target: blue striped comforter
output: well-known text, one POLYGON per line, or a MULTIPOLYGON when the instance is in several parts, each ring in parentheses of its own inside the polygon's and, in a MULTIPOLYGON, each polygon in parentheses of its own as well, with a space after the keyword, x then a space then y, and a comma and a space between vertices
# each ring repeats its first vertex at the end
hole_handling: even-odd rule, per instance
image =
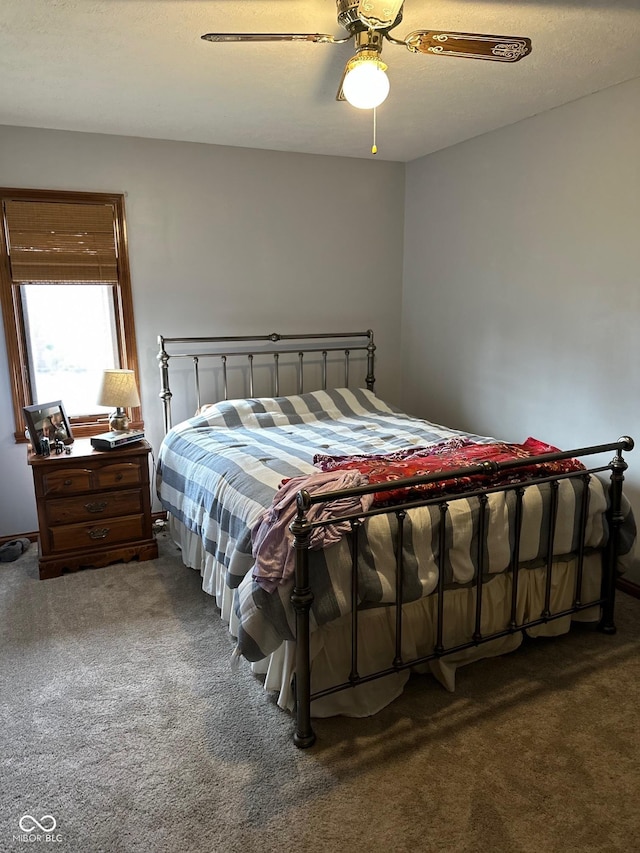
MULTIPOLYGON (((251 531, 271 502, 281 480, 317 472, 311 460, 318 453, 347 454, 386 453, 416 445, 426 446, 463 433, 402 414, 365 390, 336 389, 288 397, 234 400, 204 407, 198 415, 174 427, 165 437, 158 456, 157 489, 162 506, 202 540, 205 550, 213 556, 235 594, 239 651, 250 660, 262 659, 294 636, 294 614, 290 603, 291 581, 270 594, 253 581, 251 531)), ((395 556, 392 548, 396 524, 394 515, 371 518, 364 527, 359 576, 361 606, 386 605, 394 601, 395 556)), ((344 540, 324 551, 311 551, 312 626, 324 624, 349 612, 349 542, 344 540)), ((405 528, 405 547, 411 551, 406 561, 405 602, 430 594, 437 584, 438 516, 436 508, 411 509, 405 528)), ((446 583, 468 583, 474 578, 477 502, 464 499, 450 502, 446 583)), ((487 552, 489 572, 503 572, 509 564, 513 536, 514 496, 501 494, 490 495, 490 519, 487 552)), ((545 486, 527 488, 520 559, 534 563, 546 554, 546 513, 545 486)), ((581 481, 560 481, 558 518, 553 552, 567 555, 575 545, 581 481)), ((596 477, 591 478, 587 543, 598 548, 606 541, 606 486, 596 477)), ((491 438, 472 435, 474 441, 489 443, 491 438)))

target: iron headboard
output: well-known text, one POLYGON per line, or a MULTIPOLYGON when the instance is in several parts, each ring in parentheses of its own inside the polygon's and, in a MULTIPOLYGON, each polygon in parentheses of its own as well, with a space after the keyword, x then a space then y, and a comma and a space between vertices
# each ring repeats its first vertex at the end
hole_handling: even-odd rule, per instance
POLYGON ((285 334, 273 333, 261 336, 173 337, 158 336, 158 358, 161 375, 161 390, 159 395, 163 402, 164 412, 164 427, 165 433, 172 427, 171 406, 172 393, 169 380, 169 364, 171 359, 192 360, 197 408, 201 407, 199 362, 204 359, 218 360, 222 373, 223 399, 228 400, 228 388, 227 366, 230 359, 241 359, 248 371, 249 397, 254 397, 254 359, 267 357, 273 365, 271 396, 280 396, 280 356, 285 354, 297 356, 297 394, 304 394, 304 356, 311 354, 319 354, 321 358, 321 390, 327 390, 327 359, 329 353, 342 353, 344 358, 344 387, 349 387, 350 356, 354 352, 366 352, 366 387, 373 392, 375 383, 374 368, 375 345, 372 329, 364 332, 313 334, 285 334), (174 347, 199 347, 198 352, 172 351, 174 347))

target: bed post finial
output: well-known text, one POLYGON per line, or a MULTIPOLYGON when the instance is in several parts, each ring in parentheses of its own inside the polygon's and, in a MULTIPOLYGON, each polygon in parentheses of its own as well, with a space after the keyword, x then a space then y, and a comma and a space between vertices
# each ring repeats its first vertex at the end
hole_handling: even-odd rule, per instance
POLYGON ((296 669, 295 680, 296 728, 293 739, 296 746, 300 748, 307 748, 315 743, 316 737, 311 726, 310 653, 310 624, 309 613, 314 597, 309 585, 309 571, 308 560, 311 532, 307 516, 311 503, 309 493, 305 490, 301 490, 296 497, 297 515, 289 528, 294 536, 295 558, 295 583, 291 601, 296 614, 296 669))

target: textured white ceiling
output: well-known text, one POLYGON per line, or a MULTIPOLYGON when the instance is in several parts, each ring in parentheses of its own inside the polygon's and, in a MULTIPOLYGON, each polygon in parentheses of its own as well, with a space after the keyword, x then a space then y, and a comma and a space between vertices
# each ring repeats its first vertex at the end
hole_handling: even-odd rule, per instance
MULTIPOLYGON (((334 100, 345 62, 353 53, 353 42, 341 45, 303 43, 213 44, 199 39, 204 32, 219 31, 346 33, 336 23, 336 0, 0 0, 0 124, 41 127, 356 157, 371 157, 372 114, 334 100)), ((534 0, 475 2, 468 0, 405 0, 403 23, 392 33, 399 38, 420 27, 531 37, 533 54, 515 64, 413 55, 403 47, 384 42, 383 56, 389 67, 391 94, 378 111, 378 159, 407 161, 640 75, 640 0, 534 0)))

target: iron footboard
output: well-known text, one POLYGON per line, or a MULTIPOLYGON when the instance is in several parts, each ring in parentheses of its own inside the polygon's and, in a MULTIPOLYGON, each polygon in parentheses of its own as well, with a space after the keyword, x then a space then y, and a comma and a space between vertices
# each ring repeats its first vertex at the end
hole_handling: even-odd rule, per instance
POLYGON ((311 705, 314 699, 343 690, 542 624, 597 606, 601 608, 600 630, 608 634, 615 634, 614 609, 621 525, 625 522, 622 507, 622 488, 627 464, 622 454, 633 449, 634 441, 625 436, 613 443, 536 456, 509 462, 490 461, 450 471, 446 476, 438 474, 312 495, 303 490, 297 495, 297 515, 291 526, 296 551, 295 584, 291 599, 296 615, 295 730, 293 740, 300 749, 312 746, 316 738, 311 723, 311 705), (439 524, 438 574, 437 589, 431 594, 437 596, 436 639, 432 652, 410 660, 404 659, 402 652, 403 618, 404 528, 408 510, 434 505, 444 523, 452 501, 475 499, 478 503, 478 538, 477 569, 473 583, 475 591, 475 612, 470 641, 446 648, 443 641, 444 631, 445 561, 446 557, 445 523, 439 524), (309 549, 313 528, 346 520, 351 524, 351 653, 350 674, 347 681, 315 693, 311 692, 310 611, 314 598, 310 582, 309 549), (395 652, 387 667, 361 677, 358 672, 358 589, 359 531, 369 516, 395 514, 397 525, 395 596, 395 652), (615 455, 607 465, 543 477, 531 477, 506 485, 452 491, 391 506, 375 507, 364 513, 310 523, 308 516, 311 506, 337 499, 443 482, 474 475, 510 471, 540 463, 592 456, 613 451, 615 455), (488 634, 482 634, 484 564, 488 526, 488 496, 493 492, 513 492, 515 496, 515 528, 508 571, 511 575, 511 613, 508 625, 504 629, 488 634), (523 499, 527 486, 549 484, 551 508, 547 520, 544 605, 540 616, 519 622, 517 615, 523 499), (556 613, 551 610, 555 526, 558 509, 557 497, 560 480, 582 478, 582 499, 579 514, 577 547, 572 555, 576 562, 576 580, 572 605, 556 613), (581 596, 589 497, 588 483, 591 477, 609 471, 609 501, 606 515, 609 536, 603 552, 600 596, 584 603, 581 596))

